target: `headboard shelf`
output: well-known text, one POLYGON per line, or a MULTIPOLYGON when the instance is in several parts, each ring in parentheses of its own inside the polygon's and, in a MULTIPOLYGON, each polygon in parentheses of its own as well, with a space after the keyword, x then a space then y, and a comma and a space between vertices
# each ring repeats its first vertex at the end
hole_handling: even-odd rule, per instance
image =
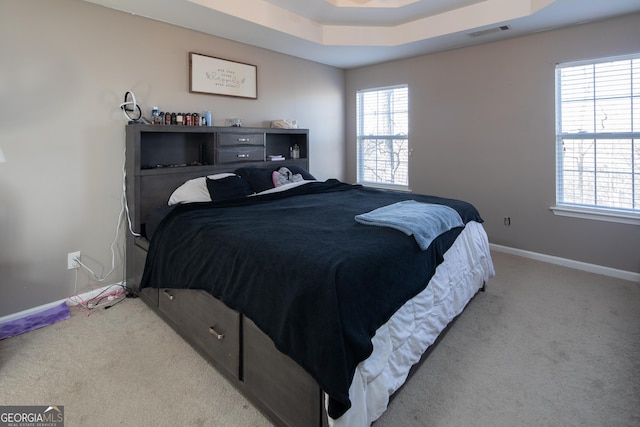
POLYGON ((295 164, 308 170, 309 134, 308 129, 295 129, 199 126, 157 125, 126 125, 126 160, 127 186, 126 194, 134 230, 141 230, 150 211, 166 204, 172 192, 187 180, 203 176, 224 172, 231 172, 239 167, 250 166, 276 169, 282 166, 295 164), (300 152, 300 159, 291 159, 289 148, 298 145, 300 152), (284 161, 268 161, 268 156, 277 154, 286 157, 284 161))

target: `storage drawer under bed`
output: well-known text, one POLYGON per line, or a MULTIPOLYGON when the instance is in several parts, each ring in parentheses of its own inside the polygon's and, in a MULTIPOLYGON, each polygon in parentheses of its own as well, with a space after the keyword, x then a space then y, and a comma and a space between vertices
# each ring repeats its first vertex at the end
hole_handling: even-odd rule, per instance
POLYGON ((158 306, 160 311, 181 331, 185 338, 212 359, 214 363, 224 369, 235 378, 239 378, 240 372, 240 314, 206 292, 200 290, 178 289, 160 289, 158 306))
POLYGON ((250 393, 258 399, 267 410, 276 415, 277 425, 290 426, 328 426, 326 413, 323 409, 323 393, 315 380, 302 368, 290 358, 277 350, 272 340, 265 334, 249 319, 243 316, 243 363, 244 381, 250 393))

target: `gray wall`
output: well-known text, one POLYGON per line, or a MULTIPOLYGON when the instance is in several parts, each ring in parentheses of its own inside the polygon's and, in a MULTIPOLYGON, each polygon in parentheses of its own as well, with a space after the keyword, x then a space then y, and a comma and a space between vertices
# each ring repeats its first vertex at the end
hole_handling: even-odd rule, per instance
POLYGON ((359 89, 408 83, 410 93, 410 142, 413 152, 410 158, 410 187, 414 191, 470 200, 480 209, 491 243, 634 272, 640 272, 640 226, 556 216, 548 209, 555 203, 555 163, 554 68, 556 63, 595 57, 631 53, 640 51, 640 14, 537 34, 531 36, 349 70, 346 74, 347 179, 354 181, 356 176, 355 93, 359 89), (505 227, 502 220, 507 216, 511 218, 511 227, 505 227))
MULTIPOLYGON (((319 178, 344 177, 344 70, 334 68, 172 26, 77 0, 26 0, 0 2, 0 145, 9 162, 0 164, 0 317, 61 299, 73 294, 76 288, 76 271, 67 271, 67 252, 81 250, 83 260, 101 275, 111 268, 110 246, 115 234, 120 205, 126 121, 118 107, 126 91, 133 91, 147 116, 152 105, 171 111, 213 111, 215 125, 224 125, 226 117, 241 117, 246 126, 267 126, 272 119, 293 118, 310 131, 311 171, 319 178), (188 55, 190 51, 258 65, 258 100, 253 100, 188 93, 188 55)), ((103 284, 116 283, 122 279, 124 237, 121 233, 116 244, 115 272, 103 284)), ((80 269, 77 278, 77 291, 86 291, 88 286, 102 286, 80 269)))

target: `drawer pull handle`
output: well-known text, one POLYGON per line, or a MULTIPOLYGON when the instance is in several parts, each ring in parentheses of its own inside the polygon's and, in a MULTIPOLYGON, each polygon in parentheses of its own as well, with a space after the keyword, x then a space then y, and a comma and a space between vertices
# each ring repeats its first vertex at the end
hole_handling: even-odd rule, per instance
POLYGON ((238 138, 237 141, 240 142, 248 142, 251 140, 248 138, 238 138))
POLYGON ((248 158, 251 156, 248 154, 238 154, 237 157, 240 158, 248 158))
POLYGON ((171 294, 169 290, 164 290, 165 297, 166 296, 167 296, 169 300, 173 300, 174 299, 174 295, 171 294))
POLYGON ((223 340, 224 338, 224 334, 219 333, 212 327, 210 327, 209 330, 210 334, 211 334, 217 338, 219 340, 223 340))

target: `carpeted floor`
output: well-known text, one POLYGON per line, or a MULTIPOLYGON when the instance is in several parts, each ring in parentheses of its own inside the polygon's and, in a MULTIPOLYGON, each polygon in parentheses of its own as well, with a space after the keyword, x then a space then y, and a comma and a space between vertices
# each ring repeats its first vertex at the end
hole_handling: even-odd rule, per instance
MULTIPOLYGON (((407 385, 403 388, 374 427, 409 426, 511 426, 640 426, 640 284, 624 281, 494 252, 493 256, 497 274, 484 293, 478 294, 407 385)), ((272 425, 169 327, 139 300, 126 300, 109 310, 97 310, 90 316, 72 310, 72 318, 47 327, 0 341, 0 405, 64 405, 66 426, 222 426, 255 427, 272 425)))

